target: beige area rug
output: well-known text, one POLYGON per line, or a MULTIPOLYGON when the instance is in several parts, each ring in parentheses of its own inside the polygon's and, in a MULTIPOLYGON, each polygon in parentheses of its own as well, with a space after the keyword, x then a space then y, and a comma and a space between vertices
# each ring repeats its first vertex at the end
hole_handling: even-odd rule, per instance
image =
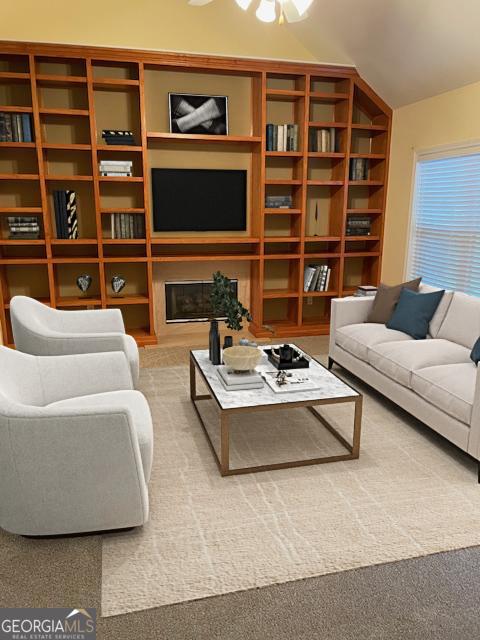
MULTIPOLYGON (((218 471, 188 395, 188 370, 185 365, 161 369, 142 369, 141 386, 151 404, 155 428, 154 468, 150 486, 151 520, 143 529, 103 538, 102 615, 107 616, 392 561, 480 544, 480 488, 476 481, 475 464, 461 452, 372 393, 365 396, 361 456, 359 460, 223 478, 218 471)), ((305 409, 256 414, 235 423, 231 432, 233 465, 255 464, 337 452, 338 445, 305 409)), ((352 409, 344 405, 328 408, 328 416, 346 434, 352 425, 352 409)), ((207 402, 206 413, 212 421, 212 437, 217 416, 215 408, 207 402)))

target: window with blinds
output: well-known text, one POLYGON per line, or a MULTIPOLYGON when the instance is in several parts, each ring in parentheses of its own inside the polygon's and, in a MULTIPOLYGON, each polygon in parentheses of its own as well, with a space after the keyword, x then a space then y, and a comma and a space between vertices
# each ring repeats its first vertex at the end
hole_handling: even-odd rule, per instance
POLYGON ((425 283, 443 288, 480 296, 480 149, 470 150, 463 148, 441 154, 419 154, 417 159, 411 228, 408 268, 410 278, 422 276, 425 283))

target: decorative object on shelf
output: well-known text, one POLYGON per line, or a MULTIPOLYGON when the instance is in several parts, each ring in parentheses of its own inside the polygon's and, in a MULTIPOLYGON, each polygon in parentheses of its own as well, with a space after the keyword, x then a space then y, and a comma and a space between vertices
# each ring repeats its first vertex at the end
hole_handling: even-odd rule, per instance
POLYGON ((135 146, 135 140, 132 131, 128 130, 102 130, 102 137, 107 145, 120 145, 135 146))
POLYGON ((90 287, 92 283, 92 278, 90 275, 86 274, 82 274, 77 277, 76 282, 77 286, 80 290, 82 293, 86 293, 90 287))
POLYGON ((188 94, 169 93, 170 133, 218 135, 228 135, 228 98, 225 96, 215 96, 188 94))
MULTIPOLYGON (((274 22, 277 17, 277 5, 278 7, 278 20, 279 24, 284 24, 285 20, 288 22, 297 22, 303 20, 308 16, 307 11, 312 4, 314 0, 260 0, 257 4, 256 15, 259 20, 265 22, 274 22)), ((235 0, 238 6, 244 10, 248 10, 253 0, 235 0)), ((214 0, 189 0, 189 4, 193 6, 205 6, 214 0)))
POLYGON ((209 358, 213 365, 221 365, 220 350, 220 336, 218 328, 218 322, 216 319, 212 319, 210 324, 209 339, 209 358))
POLYGON ((225 350, 223 354, 225 365, 234 371, 253 371, 260 361, 262 356, 262 351, 256 347, 240 346, 234 346, 225 350))
POLYGON ((267 355, 268 359, 277 369, 282 370, 309 368, 309 359, 305 354, 289 344, 285 344, 279 347, 272 347, 264 350, 267 355))
POLYGON ((71 190, 56 190, 54 193, 54 204, 56 229, 57 239, 78 239, 77 199, 76 198, 76 192, 71 190))
POLYGON ((228 328, 239 332, 242 328, 242 319, 245 318, 249 323, 252 319, 250 313, 239 301, 234 292, 231 282, 228 277, 218 271, 213 274, 213 283, 211 297, 212 307, 215 315, 223 315, 228 328))
POLYGON ((113 275, 111 282, 111 285, 113 292, 117 295, 122 291, 126 284, 126 279, 121 276, 117 275, 113 275))

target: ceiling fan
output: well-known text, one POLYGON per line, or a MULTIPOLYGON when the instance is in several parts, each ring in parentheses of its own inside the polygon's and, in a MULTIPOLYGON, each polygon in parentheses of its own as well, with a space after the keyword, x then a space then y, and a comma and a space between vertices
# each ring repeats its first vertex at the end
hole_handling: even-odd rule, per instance
MULTIPOLYGON (((264 22, 274 22, 277 17, 277 5, 279 10, 278 16, 280 25, 286 20, 289 22, 297 22, 307 18, 307 11, 313 2, 313 0, 260 0, 256 11, 256 15, 258 19, 264 22)), ((244 10, 248 10, 253 0, 235 0, 238 6, 244 10)), ((203 6, 214 1, 212 0, 189 0, 189 4, 195 6, 203 6)))

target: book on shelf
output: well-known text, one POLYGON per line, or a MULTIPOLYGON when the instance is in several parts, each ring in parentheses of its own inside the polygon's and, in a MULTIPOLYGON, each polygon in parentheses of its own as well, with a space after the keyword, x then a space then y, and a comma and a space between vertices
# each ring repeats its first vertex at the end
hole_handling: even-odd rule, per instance
POLYGON ((354 295, 357 297, 373 297, 376 295, 377 291, 378 290, 376 286, 370 285, 361 285, 359 286, 358 286, 356 291, 354 295))
POLYGON ((57 239, 78 239, 77 197, 75 191, 71 190, 56 190, 54 193, 54 207, 57 239))
POLYGON ((7 221, 9 229, 9 239, 39 239, 40 235, 40 226, 38 218, 35 216, 8 216, 7 221))
POLYGON ((133 161, 121 161, 103 160, 98 164, 99 172, 101 176, 117 176, 130 177, 133 175, 132 172, 133 161))
POLYGON ((291 195, 281 196, 267 195, 265 198, 265 207, 274 209, 277 208, 292 208, 293 204, 293 199, 291 195))
POLYGON ((145 237, 144 222, 143 217, 137 214, 115 213, 111 214, 111 239, 142 239, 145 237))
POLYGON ((349 179, 352 181, 368 180, 369 174, 369 162, 368 158, 351 158, 350 161, 349 179))
POLYGON ((291 151, 298 151, 298 124, 284 124, 278 125, 269 123, 266 127, 266 151, 273 151, 286 152, 291 151))
POLYGON ((107 145, 122 145, 135 146, 135 140, 132 131, 128 130, 102 130, 102 137, 107 145))
POLYGON ((28 143, 33 142, 33 129, 32 125, 31 114, 25 113, 20 113, 0 112, 0 142, 24 142, 28 143))
POLYGON ((346 233, 347 236, 366 236, 371 235, 371 226, 372 222, 370 216, 362 216, 350 215, 347 220, 346 233))
POLYGON ((311 128, 309 132, 309 149, 311 152, 332 153, 337 152, 337 138, 335 126, 330 128, 318 128, 320 129, 311 128))
POLYGON ((304 270, 304 293, 313 292, 323 292, 328 291, 331 272, 331 268, 324 264, 325 265, 307 265, 304 270))

